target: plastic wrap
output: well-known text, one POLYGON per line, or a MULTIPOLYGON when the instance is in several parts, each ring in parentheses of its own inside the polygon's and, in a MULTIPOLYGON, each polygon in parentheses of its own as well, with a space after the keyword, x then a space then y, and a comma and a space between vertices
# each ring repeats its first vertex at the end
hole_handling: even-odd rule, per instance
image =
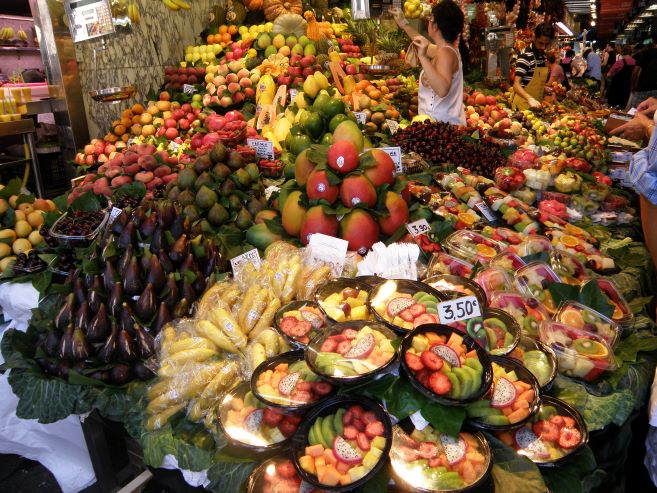
POLYGON ((442 296, 432 288, 425 284, 406 280, 389 280, 376 286, 371 293, 370 305, 377 320, 387 325, 394 330, 406 332, 420 325, 425 324, 439 323, 437 307, 437 303, 443 300, 442 296))
POLYGON ((520 294, 512 292, 502 292, 494 294, 490 301, 490 306, 504 310, 514 318, 521 328, 523 334, 535 339, 539 338, 540 325, 542 321, 551 319, 548 313, 542 304, 534 298, 524 296, 520 294))
POLYGON ((513 281, 506 271, 497 267, 489 267, 478 272, 474 279, 477 284, 483 288, 488 299, 496 292, 513 290, 513 281))
POLYGON ((596 311, 580 303, 570 301, 560 304, 559 308, 554 318, 555 320, 580 331, 588 332, 601 338, 612 348, 620 337, 620 329, 617 324, 607 317, 596 311))
POLYGON ((485 291, 476 283, 473 280, 463 277, 451 275, 438 275, 427 278, 423 282, 442 294, 444 299, 453 299, 465 296, 475 296, 479 302, 481 307, 485 306, 487 302, 487 297, 485 291))
POLYGON ((427 277, 443 274, 452 275, 463 277, 469 277, 474 266, 470 263, 448 254, 440 252, 433 254, 427 270, 427 277))
POLYGON ((274 319, 275 327, 283 337, 287 339, 291 344, 305 347, 319 332, 327 326, 327 320, 318 303, 311 301, 294 301, 278 309, 274 319))
POLYGON ((552 246, 549 238, 538 235, 528 235, 526 239, 521 243, 515 246, 514 245, 514 250, 520 257, 524 257, 535 254, 544 252, 548 252, 552 250, 552 246))
POLYGON ((550 265, 559 276, 563 278, 571 278, 575 279, 581 283, 589 279, 589 274, 582 261, 577 257, 559 249, 555 249, 550 252, 550 265))
POLYGON ((554 314, 557 308, 550 292, 547 288, 547 282, 561 282, 561 280, 548 265, 542 262, 531 262, 526 266, 517 271, 515 275, 515 280, 518 290, 531 297, 535 297, 547 310, 550 314, 554 314))
POLYGON ((475 317, 465 320, 453 322, 446 325, 468 335, 473 339, 488 353, 494 355, 505 355, 514 350, 520 338, 521 330, 515 319, 502 310, 494 308, 486 308, 481 316, 475 317))
POLYGON ((556 356, 550 347, 539 341, 528 337, 523 336, 514 350, 508 356, 517 360, 525 366, 534 376, 543 390, 548 390, 557 374, 557 363, 556 356))
POLYGON ((498 255, 491 260, 490 266, 499 268, 512 275, 516 272, 515 271, 525 266, 526 262, 520 258, 517 254, 507 251, 498 255))

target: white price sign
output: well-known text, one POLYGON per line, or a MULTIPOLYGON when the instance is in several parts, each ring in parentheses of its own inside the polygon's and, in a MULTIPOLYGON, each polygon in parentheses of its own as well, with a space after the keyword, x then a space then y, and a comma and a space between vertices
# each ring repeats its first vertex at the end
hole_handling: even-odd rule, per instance
POLYGON ((268 201, 269 199, 273 193, 281 191, 280 190, 280 188, 274 185, 272 185, 268 187, 264 190, 265 197, 268 201))
POLYGON ((496 221, 496 217, 492 210, 482 201, 475 203, 475 209, 479 211, 486 219, 489 222, 494 222, 496 221))
POLYGON ((253 249, 244 253, 230 260, 233 273, 236 277, 245 264, 249 263, 253 263, 257 270, 261 264, 261 260, 257 249, 253 249))
POLYGON ((267 140, 253 139, 247 139, 247 145, 255 150, 256 157, 273 160, 275 157, 273 143, 267 140))
POLYGON ((422 219, 406 224, 406 228, 412 237, 415 238, 430 231, 431 227, 426 219, 422 219))
POLYGON ((196 92, 196 88, 192 85, 188 84, 184 84, 183 87, 183 92, 186 94, 192 94, 196 92))
POLYGON ((410 415, 409 417, 411 421, 417 430, 422 430, 431 424, 424 418, 421 412, 422 411, 416 411, 416 412, 410 415))
POLYGON ((386 119, 386 122, 389 129, 392 135, 394 135, 399 129, 399 124, 396 120, 386 119))
POLYGON ((355 116, 358 123, 365 125, 367 121, 366 118, 366 114, 363 112, 354 112, 354 116, 355 116))
POLYGON ((468 296, 442 302, 437 304, 438 313, 441 324, 446 324, 481 316, 481 311, 478 300, 475 296, 468 296))
POLYGON ((289 91, 289 96, 290 102, 291 104, 298 93, 298 90, 294 88, 290 88, 289 91))
POLYGON ((109 218, 109 224, 112 224, 117 217, 122 213, 122 209, 116 207, 112 207, 109 218))
POLYGON ((395 173, 400 175, 403 171, 402 164, 402 153, 400 147, 382 147, 380 149, 387 153, 392 159, 395 164, 395 173))
POLYGON ((310 237, 308 245, 310 249, 310 256, 312 260, 322 262, 330 265, 333 273, 336 277, 341 275, 344 267, 348 246, 348 241, 319 233, 313 233, 310 237))

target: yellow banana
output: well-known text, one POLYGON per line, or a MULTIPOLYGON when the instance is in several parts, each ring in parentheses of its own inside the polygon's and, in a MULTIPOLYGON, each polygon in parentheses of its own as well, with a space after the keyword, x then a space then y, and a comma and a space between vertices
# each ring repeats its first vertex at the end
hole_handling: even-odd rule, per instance
POLYGON ((275 315, 278 310, 281 306, 281 301, 277 298, 273 298, 268 304, 266 308, 260 317, 260 318, 253 329, 249 334, 250 335, 255 332, 256 334, 265 328, 269 327, 272 323, 275 315))
POLYGON ((176 11, 180 10, 180 6, 179 6, 171 0, 163 0, 164 5, 170 10, 175 11, 176 11))
POLYGON ((205 320, 200 320, 197 324, 197 333, 201 336, 210 340, 218 347, 228 352, 237 353, 238 349, 223 331, 218 327, 209 321, 205 320))
POLYGON ((145 426, 147 430, 154 430, 158 429, 166 424, 170 418, 178 412, 184 407, 184 403, 180 403, 171 406, 163 411, 148 418, 146 422, 145 426))
POLYGON ((182 0, 170 0, 174 3, 181 8, 187 10, 191 9, 191 5, 188 3, 182 0))
POLYGON ((247 341, 242 329, 238 323, 228 311, 221 307, 217 307, 210 312, 210 321, 217 327, 223 330, 233 344, 240 350, 245 349, 247 341))

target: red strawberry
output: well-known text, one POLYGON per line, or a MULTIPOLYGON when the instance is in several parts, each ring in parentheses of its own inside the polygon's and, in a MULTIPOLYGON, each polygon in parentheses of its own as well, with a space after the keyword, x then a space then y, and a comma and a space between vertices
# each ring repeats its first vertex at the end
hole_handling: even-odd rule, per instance
POLYGON ((382 422, 378 420, 370 423, 366 426, 365 431, 367 437, 372 439, 378 436, 383 435, 384 431, 384 427, 382 422))
POLYGON ((297 390, 306 392, 311 390, 311 382, 303 381, 298 381, 296 385, 297 390))
POLYGON ((405 309, 399 313, 399 315, 402 319, 403 320, 407 322, 413 322, 414 318, 415 318, 412 313, 409 309, 405 309))
POLYGON ((351 424, 353 420, 353 414, 351 410, 347 410, 343 416, 342 421, 344 426, 347 426, 351 424))
POLYGON ((375 413, 371 411, 368 411, 363 414, 362 418, 363 422, 367 425, 377 420, 377 417, 375 413))
POLYGON ((434 392, 439 395, 444 395, 449 393, 452 389, 452 385, 448 377, 444 373, 438 372, 433 372, 429 378, 429 388, 434 392))
POLYGON ((417 317, 422 314, 426 312, 426 308, 424 304, 417 303, 411 306, 410 306, 408 310, 410 311, 413 316, 413 318, 417 317))
POLYGON ((366 452, 370 450, 371 446, 370 441, 365 433, 359 432, 356 438, 357 447, 366 452))
POLYGON ((279 430, 285 437, 289 437, 293 435, 296 431, 297 427, 297 424, 295 424, 289 421, 283 420, 278 426, 279 430))
POLYGON ((351 342, 347 341, 343 341, 338 344, 336 351, 340 354, 343 355, 348 352, 351 348, 352 346, 351 342))
POLYGON ((326 395, 330 393, 332 389, 332 385, 327 382, 323 382, 319 381, 321 382, 313 382, 312 384, 312 388, 313 392, 320 396, 322 396, 326 395))
POLYGON ((410 352, 406 352, 404 355, 405 361, 408 367, 413 371, 419 371, 424 369, 424 366, 420 358, 416 355, 410 352))
POLYGON ((284 416, 280 413, 272 409, 266 408, 263 414, 263 418, 266 424, 270 427, 274 427, 278 425, 283 420, 284 416))
POLYGON ((347 339, 352 340, 356 338, 358 334, 357 330, 347 328, 342 331, 342 335, 347 339))
POLYGON ((430 386, 429 385, 429 378, 432 372, 426 369, 423 369, 415 374, 416 377, 419 382, 426 387, 430 386))
POLYGON ((563 417, 558 415, 550 418, 550 422, 554 424, 558 427, 561 428, 563 427, 565 423, 563 417))
POLYGON ((572 418, 568 416, 563 416, 564 423, 564 427, 573 428, 575 428, 575 420, 572 418))
POLYGON ((430 370, 435 371, 440 370, 443 366, 443 361, 438 355, 431 351, 427 350, 421 354, 421 360, 425 367, 430 370))
POLYGON ((290 395, 290 400, 295 403, 300 403, 304 404, 309 402, 312 400, 312 396, 310 392, 306 391, 302 391, 296 390, 290 395))
POLYGON ((542 420, 535 423, 532 428, 535 435, 547 441, 553 442, 557 442, 559 439, 559 427, 553 423, 546 420, 542 420))
POLYGON ((343 434, 345 438, 351 440, 355 439, 358 435, 358 431, 354 426, 348 425, 343 427, 343 434))
POLYGON ((561 433, 559 439, 559 444, 561 448, 568 449, 573 448, 577 446, 581 441, 581 435, 580 431, 574 428, 569 428, 565 427, 561 429, 561 433))
POLYGON ((276 471, 282 478, 286 478, 290 479, 296 477, 296 471, 293 465, 290 461, 284 461, 276 465, 276 471))
POLYGON ((365 412, 364 408, 360 405, 355 405, 350 408, 355 418, 362 418, 362 417, 365 412))
POLYGON ((418 451, 420 456, 425 459, 432 459, 438 455, 438 448, 435 442, 422 442, 419 447, 418 451))
POLYGON ((300 422, 302 417, 300 416, 302 415, 285 415, 284 420, 296 425, 298 425, 300 422))
POLYGON ((360 432, 364 432, 366 427, 366 426, 361 419, 357 418, 354 418, 352 425, 360 432))
POLYGON ((333 339, 329 338, 328 338, 323 341, 323 342, 320 348, 320 352, 335 352, 336 348, 337 348, 338 342, 333 339))
POLYGON ((284 333, 289 335, 294 329, 299 321, 294 317, 284 317, 279 324, 281 329, 284 333))

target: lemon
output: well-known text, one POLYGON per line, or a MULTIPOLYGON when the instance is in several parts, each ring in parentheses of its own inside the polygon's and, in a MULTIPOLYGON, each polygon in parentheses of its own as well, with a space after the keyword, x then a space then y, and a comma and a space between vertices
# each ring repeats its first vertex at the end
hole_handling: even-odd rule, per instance
POLYGON ((21 253, 27 253, 32 249, 32 245, 28 239, 24 238, 18 238, 12 246, 13 253, 17 255, 21 253))
POLYGON ((4 243, 0 243, 0 258, 2 258, 6 257, 12 253, 12 250, 10 246, 4 243))
POLYGON ((0 272, 4 272, 4 270, 6 270, 10 264, 14 262, 16 258, 15 256, 9 256, 0 260, 0 272))
POLYGON ((24 238, 28 236, 32 232, 32 228, 30 224, 25 220, 20 220, 15 223, 14 230, 19 238, 24 238))
POLYGON ((38 230, 34 230, 29 234, 28 239, 32 245, 36 247, 37 246, 41 244, 44 240, 43 236, 42 236, 38 230))

